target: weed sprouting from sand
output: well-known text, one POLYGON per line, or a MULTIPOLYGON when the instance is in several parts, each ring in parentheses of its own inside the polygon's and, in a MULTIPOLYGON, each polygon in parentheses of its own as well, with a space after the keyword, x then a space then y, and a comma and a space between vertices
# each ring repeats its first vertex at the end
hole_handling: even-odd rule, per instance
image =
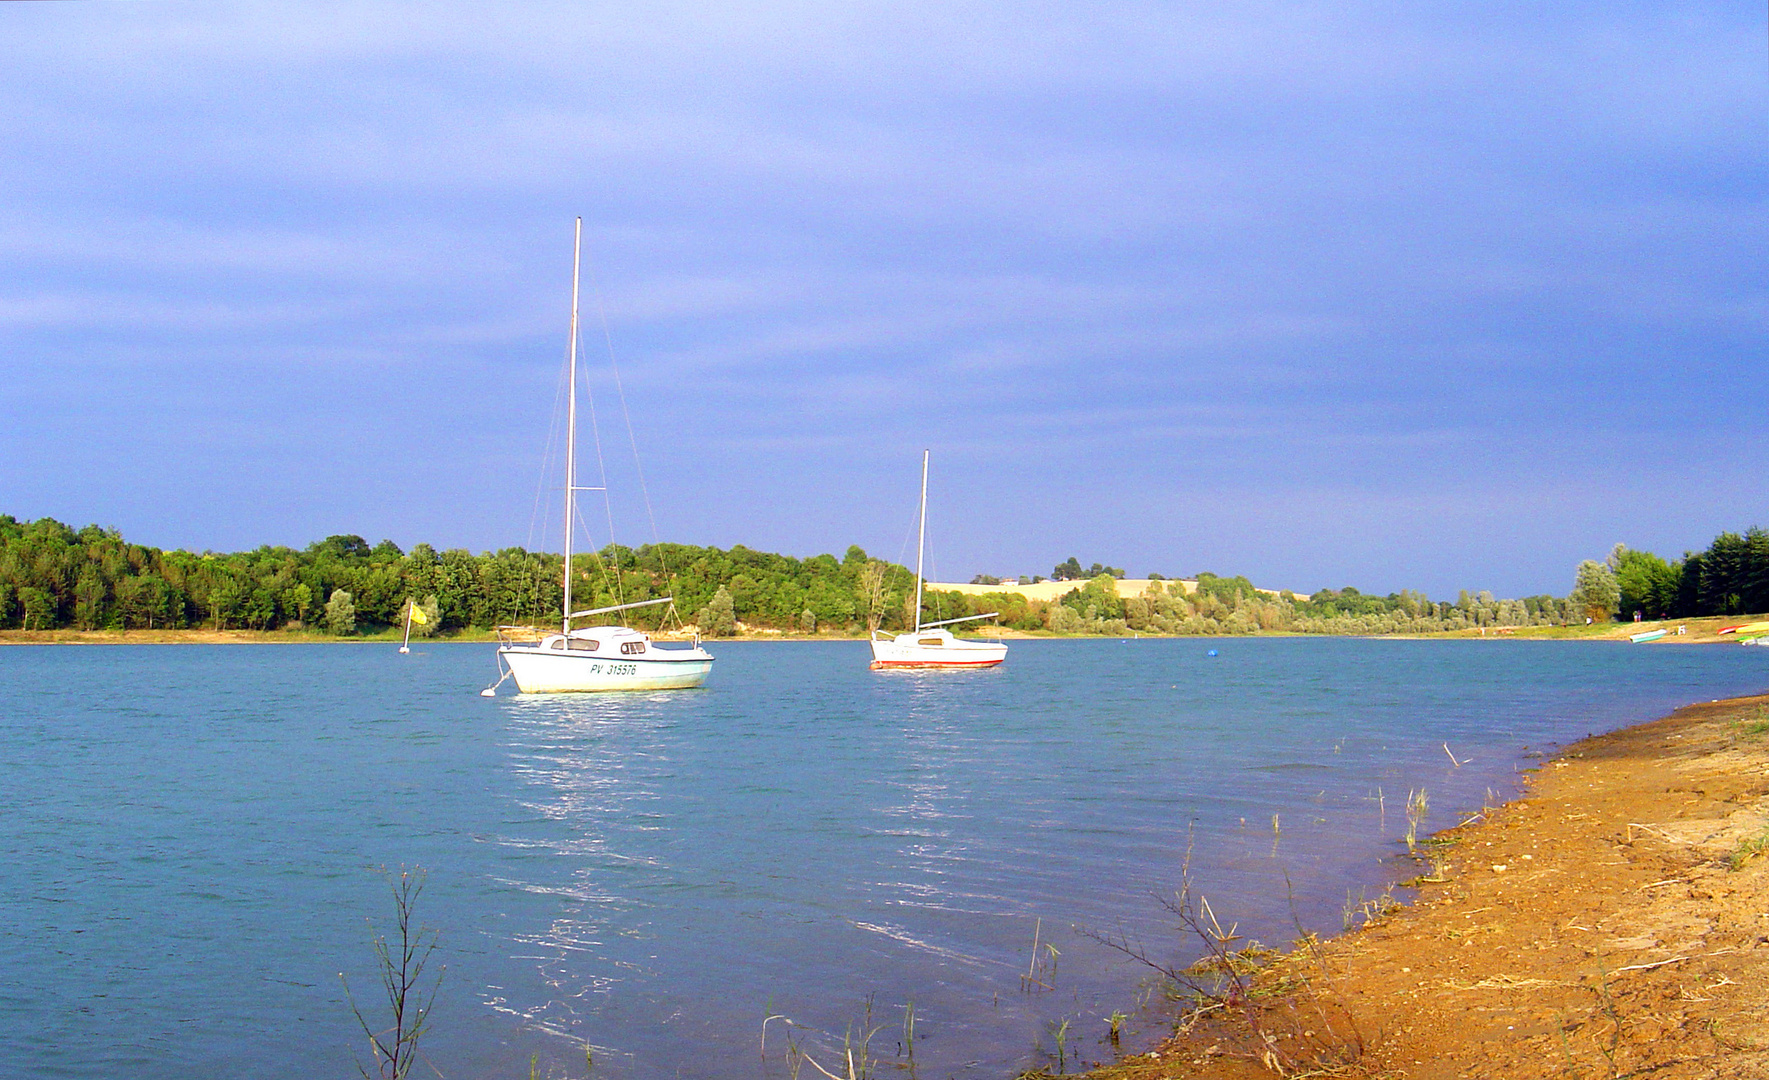
POLYGON ((419 1054, 419 1040, 428 1030, 431 1011, 445 967, 427 980, 425 970, 438 942, 437 932, 417 922, 416 905, 427 876, 422 868, 402 868, 397 876, 387 873, 394 903, 396 943, 391 943, 386 935, 373 934, 372 941, 389 1013, 387 1024, 372 1023, 355 1001, 343 973, 338 974, 353 1013, 370 1043, 375 1073, 358 1062, 358 1070, 366 1080, 405 1080, 419 1054))
POLYGON ((1769 851, 1769 826, 1755 837, 1742 840, 1727 857, 1728 870, 1739 871, 1753 859, 1769 851))
POLYGON ((1599 999, 1600 1011, 1610 1023, 1611 1029, 1607 1040, 1594 1040, 1599 1053, 1603 1056, 1608 1067, 1608 1077, 1615 1078, 1621 1076, 1617 1060, 1620 1045, 1623 1023, 1611 989, 1611 973, 1600 951, 1597 955, 1599 968, 1598 976, 1592 989, 1599 999))
POLYGON ((1428 870, 1427 881, 1440 882, 1446 880, 1445 876, 1449 866, 1448 854, 1451 843, 1433 843, 1428 846, 1426 859, 1428 870))
POLYGON ((1423 873, 1399 883, 1406 887, 1416 887, 1426 884, 1441 884, 1448 880, 1446 876, 1449 866, 1449 851, 1455 844, 1456 840, 1433 837, 1418 842, 1418 849, 1414 854, 1413 858, 1425 868, 1423 873))
POLYGON ((1557 1017, 1556 1032, 1561 1051, 1566 1060, 1567 1068, 1569 1072, 1575 1067, 1575 1060, 1567 1033, 1569 1025, 1565 1011, 1557 1008, 1555 1012, 1557 1017))
POLYGON ((1348 932, 1377 922, 1401 909, 1403 905, 1394 896, 1391 888, 1385 888, 1383 892, 1374 898, 1368 898, 1362 891, 1354 901, 1348 891, 1343 911, 1342 929, 1348 932))
POLYGON ((1747 739, 1757 739, 1769 736, 1769 706, 1758 706, 1753 716, 1747 719, 1742 719, 1737 722, 1737 728, 1740 735, 1747 739))
POLYGON ((1722 1033, 1721 1022, 1718 1018, 1708 1020, 1707 1032, 1716 1043, 1726 1049, 1739 1053, 1762 1053, 1769 1052, 1769 1042, 1754 1044, 1742 1041, 1729 1033, 1722 1033))

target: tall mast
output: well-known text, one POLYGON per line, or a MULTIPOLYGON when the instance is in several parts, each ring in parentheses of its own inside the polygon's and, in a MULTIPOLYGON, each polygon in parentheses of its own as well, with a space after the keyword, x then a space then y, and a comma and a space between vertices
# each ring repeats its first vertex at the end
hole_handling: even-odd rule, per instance
POLYGON ((562 632, 569 634, 571 621, 572 566, 572 538, 574 521, 575 473, 575 442, 577 399, 577 367, 579 300, 579 276, 582 220, 579 216, 576 220, 574 239, 574 260, 570 327, 568 417, 566 445, 562 632))
POLYGON ((915 615, 915 631, 919 632, 921 628, 920 618, 922 609, 923 567, 923 556, 925 544, 926 504, 929 450, 924 449, 924 454, 921 489, 916 580, 915 615))

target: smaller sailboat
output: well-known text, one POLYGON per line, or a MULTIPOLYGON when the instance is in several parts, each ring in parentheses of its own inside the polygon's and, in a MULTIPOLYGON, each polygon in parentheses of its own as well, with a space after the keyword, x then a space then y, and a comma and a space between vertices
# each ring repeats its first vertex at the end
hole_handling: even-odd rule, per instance
POLYGON ((660 647, 646 633, 623 626, 607 625, 573 628, 574 620, 674 602, 666 597, 572 612, 572 549, 576 492, 589 489, 578 487, 576 469, 578 304, 582 222, 580 217, 575 228, 568 408, 566 431, 563 603, 561 632, 544 636, 537 642, 504 641, 497 650, 501 671, 499 681, 480 693, 491 697, 505 678, 513 678, 522 693, 543 693, 675 689, 702 686, 709 675, 714 658, 701 647, 697 637, 688 647, 660 647))
POLYGON ((894 669, 969 669, 993 667, 1004 662, 1007 649, 1004 642, 975 641, 957 638, 945 627, 960 623, 996 617, 996 612, 925 623, 920 623, 923 577, 929 452, 924 449, 920 506, 916 578, 915 610, 917 622, 913 631, 892 636, 874 629, 870 642, 873 670, 894 669))

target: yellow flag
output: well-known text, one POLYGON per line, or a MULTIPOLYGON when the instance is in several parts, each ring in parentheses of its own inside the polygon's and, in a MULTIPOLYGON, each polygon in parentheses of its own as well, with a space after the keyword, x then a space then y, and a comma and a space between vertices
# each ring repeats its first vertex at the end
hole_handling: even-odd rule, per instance
POLYGON ((419 625, 427 625, 429 618, 422 608, 414 603, 408 603, 409 613, 411 621, 419 625))

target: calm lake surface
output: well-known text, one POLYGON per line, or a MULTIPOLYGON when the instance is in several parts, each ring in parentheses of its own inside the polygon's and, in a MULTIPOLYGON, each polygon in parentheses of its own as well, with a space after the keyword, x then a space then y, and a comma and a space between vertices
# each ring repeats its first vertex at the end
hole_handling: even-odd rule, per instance
POLYGON ((354 1076, 363 1045, 338 975, 372 1015, 379 993, 369 934, 391 924, 385 868, 425 867, 419 919, 441 931, 435 964, 447 964, 426 1053, 443 1077, 524 1079, 536 1054, 542 1075, 583 1077, 588 1044, 596 1077, 785 1077, 786 1030, 775 1021, 762 1057, 763 1016, 781 1013, 801 1025, 796 1037, 831 1068, 844 1031, 871 1022, 874 1051, 897 1054, 912 1002, 918 1075, 1002 1078, 1055 1052, 1054 1026, 1068 1019, 1067 1050, 1103 1058, 1106 1014, 1133 1011, 1143 973, 1076 930, 1125 931, 1165 959, 1193 957, 1153 897, 1176 886, 1190 842, 1194 880, 1223 920, 1274 944, 1294 937, 1283 876, 1295 882, 1297 914, 1310 929, 1338 931, 1347 902, 1413 872, 1396 858, 1409 789, 1429 792, 1428 831, 1515 790, 1530 753, 1660 714, 1686 702, 1769 690, 1769 649, 1550 642, 1195 639, 1015 642, 1004 668, 961 674, 870 673, 864 643, 722 644, 708 689, 643 696, 477 697, 496 674, 490 645, 248 646, 13 647, 0 649, 0 1075, 168 1080, 354 1076), (1054 991, 1022 989, 1037 933, 1044 979, 1054 991))

